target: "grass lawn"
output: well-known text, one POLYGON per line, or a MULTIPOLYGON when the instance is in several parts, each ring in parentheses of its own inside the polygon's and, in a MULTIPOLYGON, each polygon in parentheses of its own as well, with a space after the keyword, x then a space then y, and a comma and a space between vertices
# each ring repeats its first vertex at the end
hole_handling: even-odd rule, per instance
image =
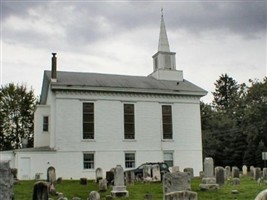
MULTIPOLYGON (((192 191, 198 192, 198 200, 229 200, 233 199, 244 200, 254 200, 257 194, 261 191, 267 188, 267 185, 257 185, 256 181, 252 180, 248 177, 241 177, 241 184, 237 186, 234 186, 226 184, 217 191, 208 191, 204 192, 199 190, 200 179, 196 178, 192 180, 192 191), (238 190, 240 194, 232 194, 231 190, 238 190)), ((64 193, 64 196, 71 200, 73 196, 79 197, 83 200, 87 199, 89 192, 94 190, 97 191, 98 187, 93 181, 89 181, 87 186, 80 185, 79 180, 63 180, 61 184, 56 185, 56 191, 64 193)), ((129 191, 129 198, 124 198, 131 200, 143 200, 146 193, 152 194, 153 200, 162 200, 162 183, 134 183, 136 184, 127 186, 127 190, 129 191)), ((14 186, 15 199, 20 200, 32 200, 32 191, 35 181, 21 181, 20 183, 14 186)), ((100 193, 101 197, 101 200, 105 200, 105 196, 110 194, 111 188, 105 193, 100 193)), ((56 200, 56 197, 50 197, 56 200)))

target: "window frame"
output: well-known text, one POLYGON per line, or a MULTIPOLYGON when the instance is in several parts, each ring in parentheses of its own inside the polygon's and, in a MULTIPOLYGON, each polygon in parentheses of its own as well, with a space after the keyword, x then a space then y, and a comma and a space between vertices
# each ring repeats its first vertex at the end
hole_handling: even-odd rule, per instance
POLYGON ((123 106, 123 121, 124 139, 127 140, 135 140, 135 104, 131 103, 124 103, 123 106), (126 106, 132 106, 132 112, 127 112, 127 110, 126 106), (131 129, 130 131, 128 130, 131 129))
POLYGON ((49 132, 49 116, 47 115, 43 115, 42 121, 43 119, 42 128, 43 133, 45 133, 49 132), (47 119, 47 123, 46 121, 47 119))
POLYGON ((94 140, 95 138, 95 106, 94 102, 82 102, 82 139, 85 140, 94 140), (92 107, 92 111, 88 110, 86 111, 85 105, 91 105, 92 107), (85 120, 85 116, 86 114, 88 119, 89 117, 89 119, 85 120), (84 130, 87 128, 89 131, 84 130), (91 126, 93 127, 90 127, 91 126), (90 130, 91 129, 93 130, 90 130))
POLYGON ((165 105, 161 105, 162 119, 162 137, 163 139, 172 140, 173 138, 173 120, 172 109, 172 105, 167 105, 163 104, 165 105), (164 107, 165 108, 168 107, 170 111, 171 112, 167 113, 164 111, 164 107))
POLYGON ((83 170, 94 170, 95 168, 95 152, 83 152, 83 170), (85 160, 85 156, 88 155, 92 156, 92 160, 85 160), (87 165, 88 165, 88 167, 84 167, 87 165))
POLYGON ((125 168, 127 169, 131 169, 136 167, 136 152, 125 152, 124 154, 125 168), (128 159, 127 158, 127 156, 128 154, 128 158, 129 158, 129 155, 134 157, 132 158, 134 159, 128 159))
POLYGON ((172 151, 164 151, 163 154, 163 160, 165 164, 166 162, 169 167, 173 167, 174 165, 174 152, 172 151), (171 154, 172 159, 170 160, 165 159, 165 155, 168 155, 166 154, 171 154), (172 162, 171 163, 171 164, 168 163, 172 162))

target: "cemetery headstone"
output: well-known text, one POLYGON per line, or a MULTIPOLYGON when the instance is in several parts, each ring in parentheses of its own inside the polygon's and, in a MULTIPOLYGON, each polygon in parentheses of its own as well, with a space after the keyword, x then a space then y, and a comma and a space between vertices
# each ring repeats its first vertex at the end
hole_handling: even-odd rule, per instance
POLYGON ((248 166, 244 165, 242 167, 242 174, 245 176, 247 176, 247 167, 248 166))
POLYGON ((194 177, 194 172, 193 168, 184 168, 184 172, 188 173, 190 178, 193 179, 194 177))
POLYGON ((173 166, 172 169, 172 173, 179 172, 180 170, 179 171, 179 166, 173 166))
POLYGON ((226 175, 225 179, 230 179, 231 177, 231 167, 230 166, 226 166, 225 169, 225 177, 226 175))
POLYGON ((234 166, 233 168, 232 166, 232 185, 239 185, 240 183, 240 171, 238 167, 234 166))
POLYGON ((164 199, 167 200, 192 200, 197 200, 197 193, 192 191, 191 190, 191 180, 189 177, 188 173, 184 172, 176 172, 174 173, 166 173, 163 178, 163 191, 164 199))
POLYGON ((240 185, 240 178, 232 178, 232 185, 240 185))
POLYGON ((127 192, 126 187, 124 183, 124 173, 123 168, 119 165, 117 165, 114 172, 114 184, 113 188, 111 192, 111 195, 114 197, 128 197, 129 195, 128 190, 127 192))
POLYGON ((47 170, 47 182, 48 182, 52 184, 56 184, 56 179, 57 181, 56 176, 56 171, 54 167, 50 166, 47 170))
POLYGON ((204 174, 200 185, 199 186, 201 190, 215 190, 219 188, 219 186, 216 182, 216 179, 214 175, 214 163, 212 158, 210 157, 206 157, 204 161, 204 174))
POLYGON ((106 179, 103 179, 99 180, 99 190, 100 192, 104 192, 107 191, 107 180, 106 179))
POLYGON ((125 172, 126 184, 134 184, 135 178, 135 176, 134 171, 130 171, 132 170, 128 171, 125 172))
POLYGON ((87 178, 80 178, 80 184, 83 185, 87 185, 87 178))
POLYGON ((260 177, 261 179, 261 168, 257 168, 259 167, 255 168, 254 169, 254 180, 256 180, 257 181, 260 177))
POLYGON ((152 166, 152 181, 156 182, 157 181, 161 181, 161 177, 160 168, 159 164, 156 164, 152 166))
POLYGON ((255 200, 266 200, 267 198, 267 189, 266 189, 262 191, 256 196, 255 200))
POLYGON ((253 179, 254 177, 254 166, 250 166, 249 170, 250 169, 249 173, 250 171, 250 175, 253 179))
POLYGON ((96 174, 96 183, 100 182, 98 181, 102 179, 103 179, 103 170, 101 168, 97 168, 95 172, 96 174))
POLYGON ((100 194, 99 193, 95 191, 91 191, 89 194, 89 196, 88 200, 100 200, 100 194))
POLYGON ((108 184, 109 185, 113 185, 114 181, 114 171, 107 171, 106 173, 106 177, 108 184))
POLYGON ((144 165, 143 170, 143 178, 145 181, 149 181, 152 180, 151 171, 151 167, 152 169, 151 165, 144 165))
POLYGON ((222 167, 219 166, 215 168, 215 173, 216 183, 220 185, 218 186, 223 186, 225 183, 225 169, 222 167))
POLYGON ((240 178, 240 171, 238 167, 234 166, 233 168, 232 166, 232 178, 240 178))
POLYGON ((33 193, 32 200, 48 200, 48 197, 49 193, 48 195, 49 190, 48 183, 46 182, 40 181, 35 183, 33 189, 33 193))
POLYGON ((0 199, 12 199, 13 193, 13 176, 11 172, 10 165, 9 161, 0 161, 0 199))

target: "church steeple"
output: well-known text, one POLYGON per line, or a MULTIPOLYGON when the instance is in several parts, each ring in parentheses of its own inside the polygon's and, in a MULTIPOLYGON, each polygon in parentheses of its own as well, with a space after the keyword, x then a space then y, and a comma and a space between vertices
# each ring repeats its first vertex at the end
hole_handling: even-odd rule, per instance
POLYGON ((159 38, 158 51, 170 52, 169 44, 166 30, 165 25, 164 19, 163 16, 163 9, 160 11, 162 12, 161 15, 160 33, 159 38))
POLYGON ((150 75, 159 80, 169 80, 182 81, 183 79, 183 72, 181 71, 176 70, 176 67, 175 52, 171 52, 170 49, 164 20, 163 13, 163 8, 161 11, 161 17, 160 30, 158 48, 158 52, 152 56, 153 60, 153 73, 150 75))

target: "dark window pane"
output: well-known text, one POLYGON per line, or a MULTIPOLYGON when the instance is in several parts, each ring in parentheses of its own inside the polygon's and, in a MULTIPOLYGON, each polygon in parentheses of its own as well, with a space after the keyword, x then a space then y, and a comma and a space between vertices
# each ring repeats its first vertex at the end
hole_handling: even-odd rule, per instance
POLYGON ((92 103, 83 103, 83 112, 90 112, 90 113, 94 112, 94 104, 92 103))
POLYGON ((48 130, 49 124, 49 120, 48 116, 44 116, 43 119, 43 131, 47 132, 48 130))
POLYGON ((94 139, 94 104, 92 103, 83 103, 83 139, 94 139))
POLYGON ((83 121, 86 122, 94 122, 94 115, 92 114, 83 114, 83 121))
POLYGON ((163 133, 163 139, 172 139, 172 115, 171 106, 167 105, 163 105, 162 108, 162 117, 163 133))
POLYGON ((94 169, 94 154, 90 153, 87 153, 85 154, 84 155, 83 163, 84 169, 94 169))
POLYGON ((127 122, 130 123, 134 123, 134 115, 124 115, 124 120, 126 124, 127 122))
POLYGON ((134 139, 135 130, 134 113, 134 104, 124 104, 124 138, 127 139, 134 139))
POLYGON ((134 105, 132 104, 124 104, 124 113, 130 113, 128 114, 134 113, 134 105))

